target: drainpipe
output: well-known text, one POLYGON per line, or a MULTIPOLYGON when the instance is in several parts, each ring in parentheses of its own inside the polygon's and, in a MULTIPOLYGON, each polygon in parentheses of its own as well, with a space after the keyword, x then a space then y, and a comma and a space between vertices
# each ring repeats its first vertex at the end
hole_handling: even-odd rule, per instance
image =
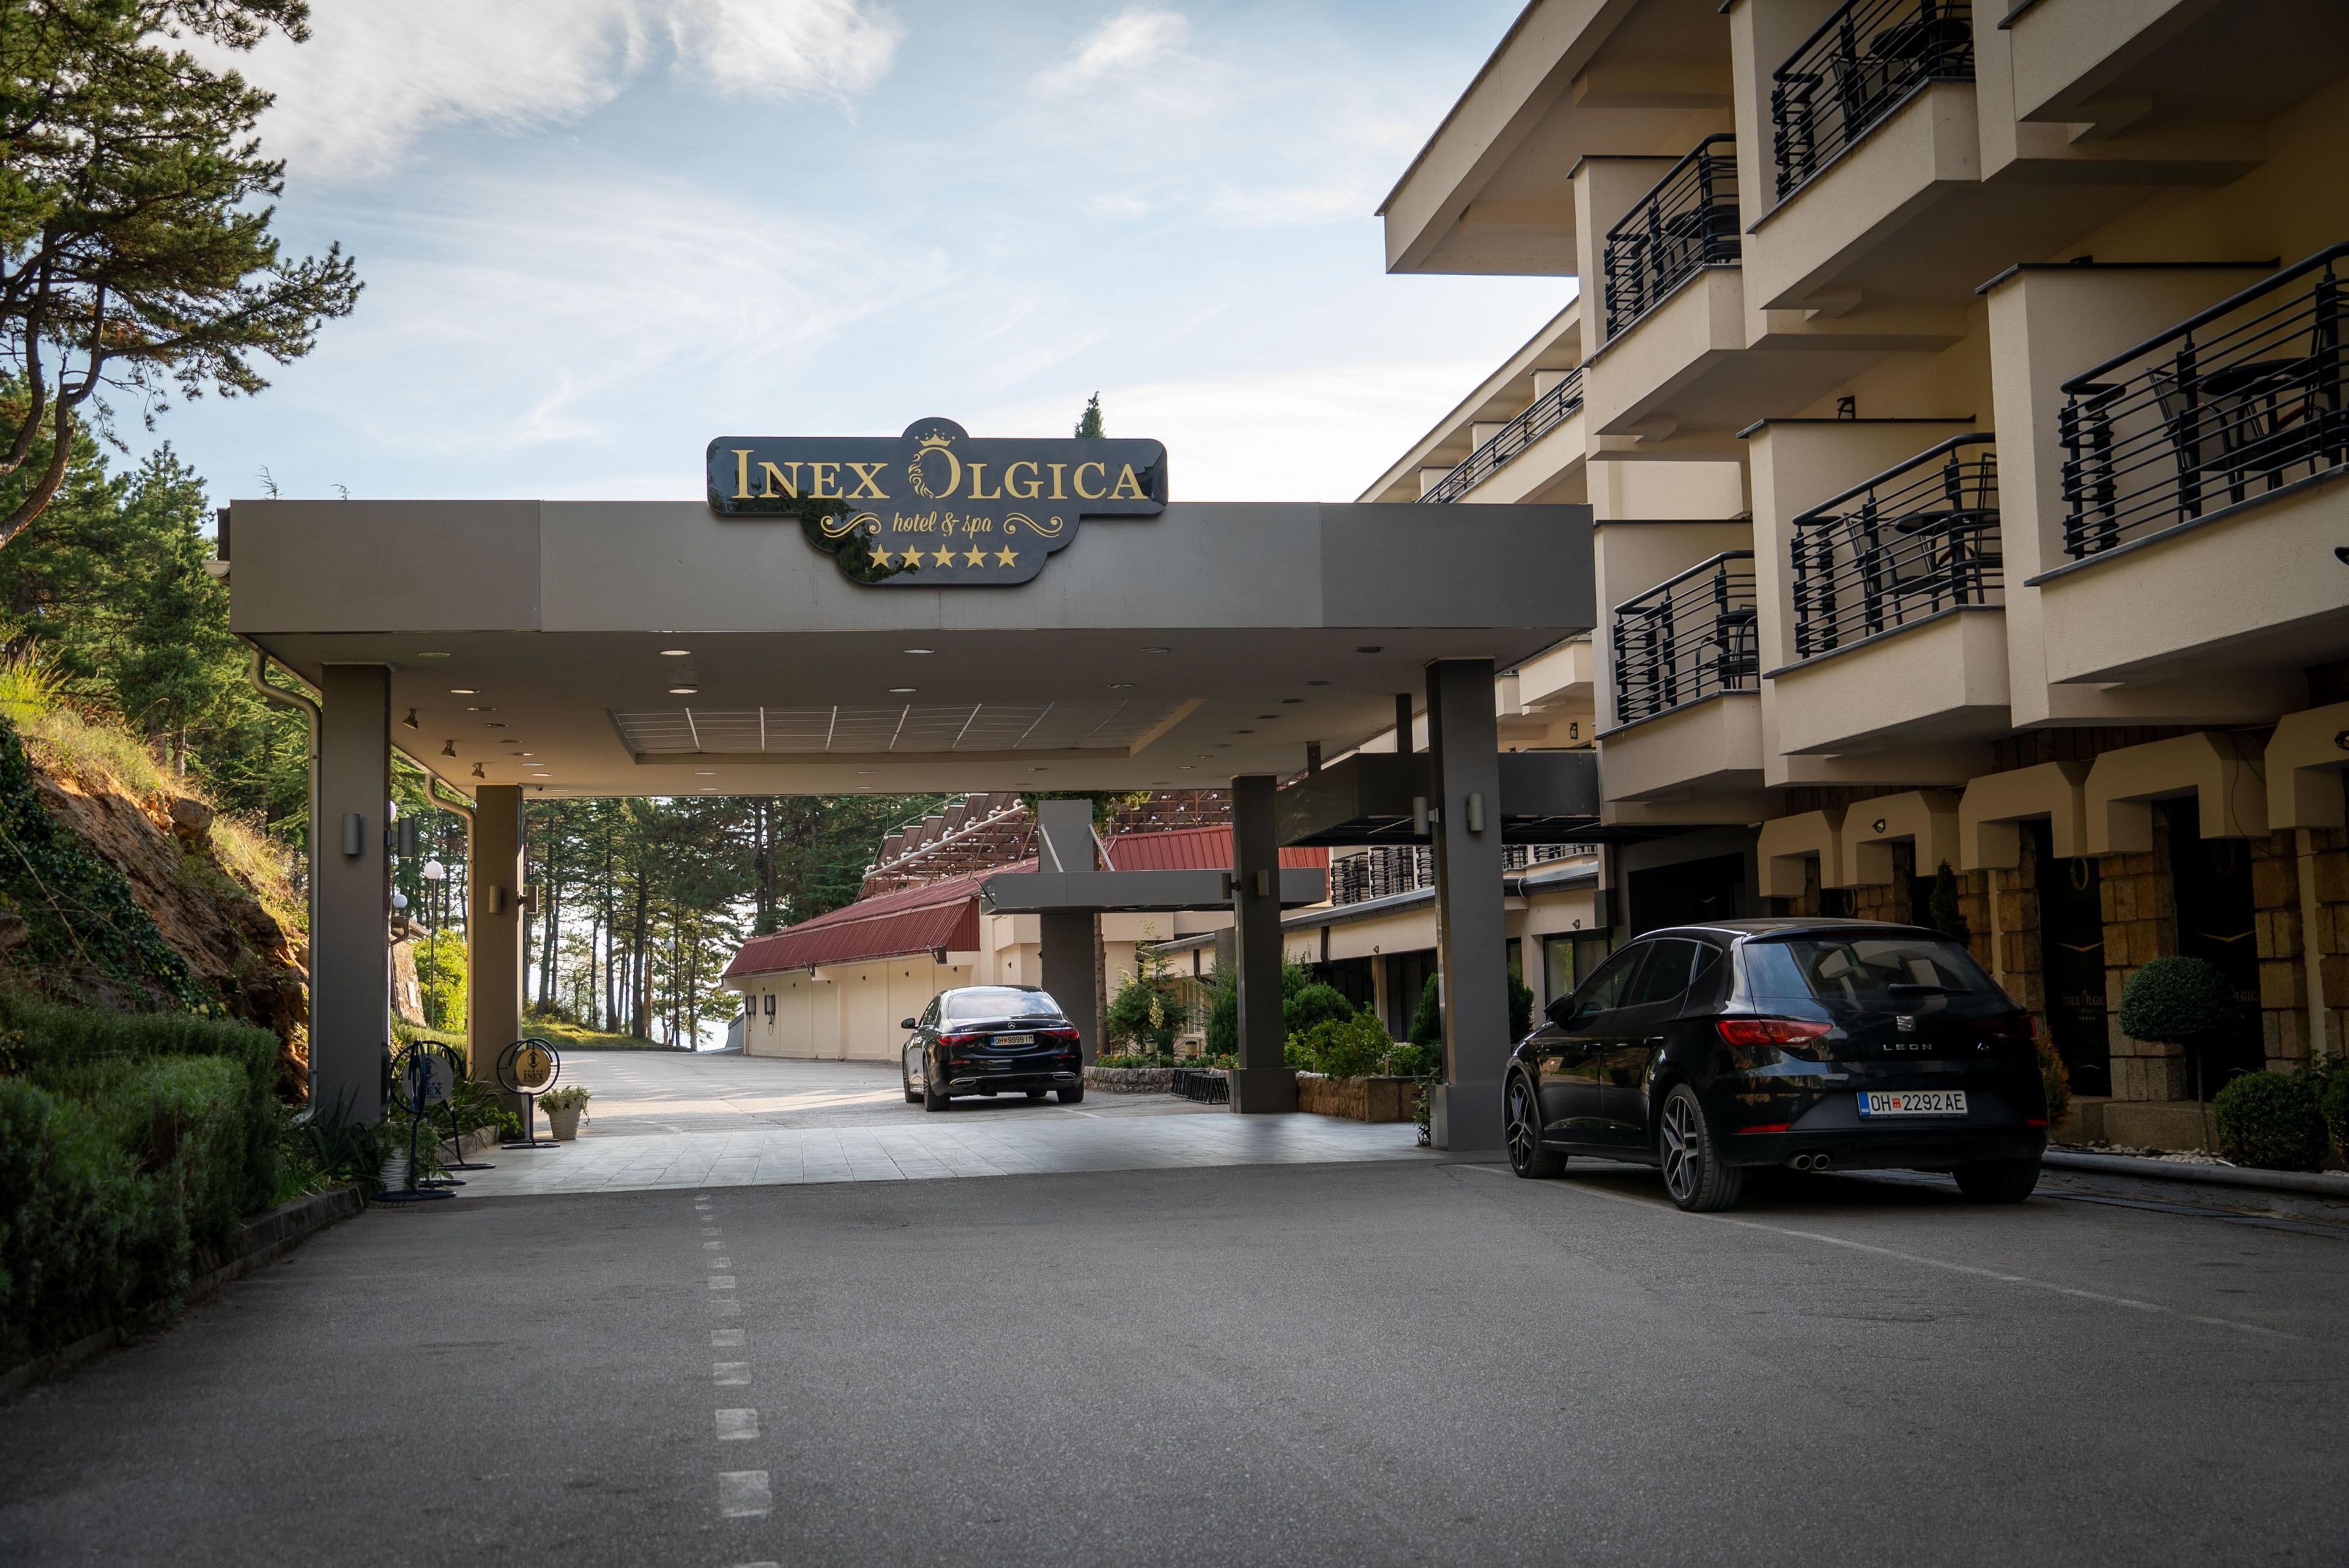
MULTIPOLYGON (((317 880, 316 860, 319 843, 319 780, 321 711, 316 702, 305 695, 273 685, 264 676, 271 656, 257 644, 253 645, 248 670, 249 685, 267 701, 301 710, 307 718, 307 772, 305 849, 308 862, 305 866, 306 913, 305 954, 316 935, 317 910, 317 880)), ((305 959, 305 982, 310 968, 305 959)))

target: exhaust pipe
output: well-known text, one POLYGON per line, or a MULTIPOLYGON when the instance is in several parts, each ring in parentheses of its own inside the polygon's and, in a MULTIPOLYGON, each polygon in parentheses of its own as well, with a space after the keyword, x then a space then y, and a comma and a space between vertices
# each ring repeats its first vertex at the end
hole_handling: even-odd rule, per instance
POLYGON ((1830 1167, 1831 1158, 1827 1153, 1797 1153, 1787 1161, 1791 1168, 1798 1171, 1814 1172, 1823 1172, 1830 1167))

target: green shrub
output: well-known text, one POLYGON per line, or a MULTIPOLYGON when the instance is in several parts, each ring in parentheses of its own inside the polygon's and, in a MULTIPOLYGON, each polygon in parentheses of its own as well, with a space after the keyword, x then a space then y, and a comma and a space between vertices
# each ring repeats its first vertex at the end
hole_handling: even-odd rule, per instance
POLYGON ((2220 1090, 2212 1104, 2212 1118, 2222 1154, 2239 1163, 2264 1169, 2310 1171, 2321 1168, 2327 1143, 2326 1130, 2313 1078, 2262 1071, 2240 1075, 2220 1090))
POLYGON ((1285 995, 1283 1011, 1284 1030, 1288 1035, 1307 1035, 1323 1023, 1341 1023, 1351 1020, 1357 1014, 1354 1006, 1342 993, 1325 984, 1314 982, 1285 995))
POLYGON ((2320 1109, 2334 1144, 2344 1160, 2349 1160, 2349 1066, 2335 1066, 2325 1076, 2325 1082, 2320 1095, 2320 1109))
MULTIPOLYGON (((1238 994, 1237 968, 1219 967, 1215 973, 1215 986, 1206 1034, 1206 1049, 1210 1055, 1235 1056, 1238 1047, 1237 1026, 1238 994)), ((1317 985, 1308 967, 1284 955, 1281 971, 1285 1035, 1301 1032, 1289 1006, 1301 993, 1317 985)), ((1342 1004, 1346 999, 1332 988, 1322 986, 1342 1004)), ((1317 1001, 1309 1006, 1322 1007, 1327 1004, 1317 1001)), ((1345 1004, 1348 1015, 1352 1011, 1350 1004, 1345 1004)))
POLYGON ((1386 1074, 1396 1047, 1383 1026, 1367 1013, 1343 1019, 1322 1019, 1301 1036, 1289 1037, 1291 1066, 1337 1078, 1354 1078, 1386 1074))
POLYGON ((156 1180, 163 1201, 184 1217, 189 1236, 198 1245, 223 1241, 255 1204, 248 1202, 244 1166, 244 1086, 235 1063, 221 1058, 189 1057, 142 1063, 98 1109, 117 1142, 131 1155, 140 1175, 156 1180))
POLYGON ((2046 1098, 2048 1124, 2051 1130, 2061 1125, 2068 1114, 2071 1103, 2071 1094, 2067 1069, 2052 1041, 2041 1037, 2036 1043, 2037 1061, 2046 1098))
POLYGON ((127 1015, 48 1004, 16 995, 0 995, 0 1028, 22 1031, 26 1076, 35 1084, 64 1098, 95 1102, 118 1093, 143 1063, 190 1057, 219 1058, 235 1065, 245 1087, 238 1100, 241 1212, 268 1205, 275 1194, 280 1116, 274 1098, 279 1055, 278 1040, 269 1030, 181 1014, 127 1015))
POLYGON ((2222 1033, 2233 1020, 2237 1001, 2220 970, 2204 959, 2173 956, 2154 958, 2132 974, 2124 987, 2118 1020, 2122 1032, 2135 1040, 2192 1047, 2222 1033))
POLYGON ((1408 1034, 1410 1044, 1422 1047, 1440 1046, 1443 1034, 1442 1006, 1439 976, 1431 973, 1425 984, 1413 1016, 1408 1034))
POLYGON ((0 1079, 0 1333, 11 1356, 47 1348, 116 1318, 134 1299, 133 1281, 143 1274, 167 1295, 184 1280, 185 1226, 172 1233, 140 1181, 129 1154, 114 1140, 92 1109, 57 1097, 20 1078, 0 1079))
POLYGON ((1136 975, 1126 978, 1103 1015, 1103 1031, 1110 1044, 1147 1047, 1160 1054, 1170 1052, 1185 1020, 1185 1006, 1171 980, 1136 975))

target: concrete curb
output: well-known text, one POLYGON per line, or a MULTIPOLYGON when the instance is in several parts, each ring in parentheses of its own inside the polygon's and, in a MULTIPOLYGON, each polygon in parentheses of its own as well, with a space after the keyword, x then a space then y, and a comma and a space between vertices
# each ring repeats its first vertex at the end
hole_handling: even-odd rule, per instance
POLYGON ((2044 1166, 2155 1180, 2310 1194, 2349 1201, 2349 1175, 2269 1171, 2049 1150, 2043 1157, 2044 1166))
MULTIPOLYGON (((279 1257, 315 1233, 362 1211, 365 1202, 357 1186, 345 1186, 290 1202, 248 1220, 222 1247, 200 1255, 197 1262, 214 1265, 192 1275, 180 1304, 182 1310, 208 1297, 231 1282, 279 1257)), ((150 1326, 156 1321, 150 1312, 82 1337, 53 1352, 0 1372, 0 1402, 11 1401, 35 1385, 120 1344, 124 1334, 150 1326)))

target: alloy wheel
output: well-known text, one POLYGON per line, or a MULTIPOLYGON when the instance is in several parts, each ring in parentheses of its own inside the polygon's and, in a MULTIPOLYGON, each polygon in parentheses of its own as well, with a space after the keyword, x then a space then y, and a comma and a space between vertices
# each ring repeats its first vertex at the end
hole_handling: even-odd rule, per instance
POLYGON ((1510 1081, 1506 1105, 1507 1122, 1506 1134, 1512 1163, 1521 1175, 1532 1166, 1537 1150, 1536 1119, 1526 1086, 1523 1078, 1513 1078, 1510 1081))
POLYGON ((1663 1173, 1669 1190, 1677 1202, 1686 1202, 1693 1194, 1702 1177, 1701 1130, 1696 1124, 1694 1106, 1685 1098, 1674 1097, 1666 1104, 1661 1133, 1663 1173))

